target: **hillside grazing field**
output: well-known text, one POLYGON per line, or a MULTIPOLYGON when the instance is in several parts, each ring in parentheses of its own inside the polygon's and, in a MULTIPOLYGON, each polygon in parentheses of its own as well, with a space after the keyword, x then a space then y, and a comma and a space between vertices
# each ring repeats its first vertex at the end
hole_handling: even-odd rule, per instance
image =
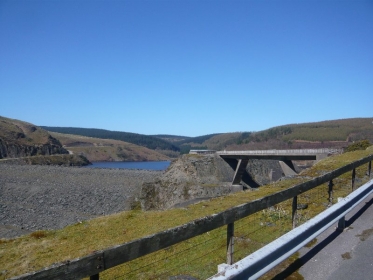
POLYGON ((56 132, 60 133, 78 135, 97 138, 104 139, 109 139, 118 140, 146 147, 150 149, 157 150, 164 150, 179 151, 179 148, 171 143, 159 138, 151 136, 133 133, 128 132, 112 131, 102 129, 88 128, 57 127, 53 127, 41 126, 42 128, 47 130, 51 132, 56 132))
POLYGON ((90 137, 52 132, 49 133, 61 142, 65 149, 75 154, 84 155, 90 162, 101 161, 156 161, 169 160, 169 157, 156 151, 149 149, 145 147, 122 141, 110 139, 102 139, 90 137))
POLYGON ((33 124, 18 120, 12 119, 7 118, 0 116, 0 140, 3 139, 3 141, 12 142, 21 145, 41 145, 50 143, 55 144, 59 144, 55 139, 51 138, 49 133, 45 130, 41 129, 33 124))
POLYGON ((227 133, 220 133, 188 138, 180 140, 177 138, 173 139, 172 136, 168 136, 168 140, 180 147, 182 153, 186 153, 191 149, 232 150, 281 149, 321 148, 344 148, 355 141, 367 139, 371 143, 373 143, 373 118, 352 118, 350 119, 332 120, 319 122, 295 124, 289 124, 271 128, 261 131, 256 132, 252 131, 227 133))
POLYGON ((244 149, 289 149, 312 148, 344 148, 355 141, 359 141, 365 139, 373 143, 373 118, 356 118, 352 119, 333 120, 313 123, 291 124, 272 128, 259 132, 243 133, 236 143, 227 147, 227 149, 235 150, 244 149))

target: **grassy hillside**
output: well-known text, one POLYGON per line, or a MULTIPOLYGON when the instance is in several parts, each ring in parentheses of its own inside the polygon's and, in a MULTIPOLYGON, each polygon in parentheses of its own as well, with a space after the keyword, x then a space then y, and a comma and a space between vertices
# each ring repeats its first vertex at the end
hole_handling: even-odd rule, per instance
POLYGON ((188 153, 190 149, 232 150, 257 149, 280 149, 303 148, 313 148, 332 147, 341 148, 346 147, 354 141, 366 139, 373 143, 373 118, 354 118, 348 119, 334 120, 310 123, 284 125, 257 132, 243 132, 211 134, 196 137, 192 137, 168 135, 157 135, 149 136, 124 132, 116 132, 96 129, 43 127, 51 131, 109 139, 116 139, 157 150, 166 151, 166 156, 176 157, 179 152, 184 153, 188 153))
POLYGON ((177 143, 177 144, 183 141, 185 141, 193 137, 184 136, 170 135, 158 134, 160 135, 150 135, 150 136, 162 139, 168 142, 173 143, 177 143))
POLYGON ((152 161, 169 160, 170 158, 156 151, 140 146, 122 141, 110 139, 102 139, 90 137, 52 132, 50 132, 52 136, 59 140, 67 150, 79 155, 80 154, 85 156, 90 162, 101 161, 152 161))
POLYGON ((373 118, 356 118, 352 119, 334 120, 314 123, 294 124, 287 125, 276 127, 257 133, 249 135, 244 141, 261 141, 269 139, 277 139, 285 141, 303 140, 304 141, 344 141, 349 142, 367 139, 373 140, 373 118))
POLYGON ((70 134, 105 139, 111 139, 118 140, 146 147, 153 150, 168 150, 178 152, 179 148, 171 143, 159 138, 140 134, 126 132, 112 131, 102 129, 84 128, 62 127, 53 127, 43 126, 41 127, 51 132, 56 132, 66 134, 70 134))
POLYGON ((179 146, 181 153, 188 153, 190 149, 232 150, 261 149, 285 149, 333 147, 338 148, 344 148, 355 141, 367 139, 371 143, 373 143, 373 118, 353 118, 349 119, 334 120, 310 123, 296 124, 290 124, 271 128, 266 130, 255 132, 242 132, 213 134, 196 137, 174 137, 169 135, 163 139, 170 141, 174 144, 179 146))
POLYGON ((51 135, 45 130, 41 128, 30 123, 18 120, 12 119, 7 118, 0 116, 0 138, 6 141, 14 143, 21 145, 34 145, 55 144, 59 144, 57 140, 51 137, 51 135))
POLYGON ((226 133, 212 134, 195 137, 183 137, 179 136, 176 138, 172 138, 172 136, 168 136, 168 138, 163 138, 169 141, 171 140, 174 144, 179 146, 181 153, 188 153, 192 149, 205 149, 218 150, 223 149, 229 145, 236 143, 238 138, 243 134, 238 132, 236 133, 226 133))
POLYGON ((373 118, 355 118, 351 119, 333 120, 313 123, 293 124, 280 126, 257 132, 244 132, 217 134, 207 138, 203 142, 193 141, 193 138, 183 142, 182 145, 188 145, 193 148, 200 147, 207 149, 219 150, 228 149, 226 150, 267 149, 287 149, 331 147, 344 148, 355 141, 363 140, 365 139, 373 143, 373 118))
POLYGON ((68 152, 64 149, 59 141, 53 137, 46 131, 30 123, 18 120, 6 118, 0 116, 0 159, 20 158, 24 157, 43 156, 61 154, 68 154, 68 152))
MULTIPOLYGON (((170 160, 169 156, 159 152, 160 148, 156 151, 145 147, 122 141, 110 139, 102 139, 87 137, 76 135, 70 135, 51 132, 45 130, 33 124, 18 120, 6 118, 0 116, 0 149, 8 149, 17 146, 20 151, 19 155, 13 155, 10 157, 23 157, 28 156, 43 155, 42 151, 36 151, 29 155, 25 151, 33 151, 34 147, 52 144, 59 147, 67 153, 62 146, 74 154, 86 156, 89 161, 147 161, 170 160)), ((156 147, 168 148, 172 145, 164 141, 158 139, 160 144, 156 147)), ((177 156, 179 153, 174 151, 166 150, 166 153, 177 156)), ((108 134, 111 136, 117 136, 117 134, 108 134)), ((56 157, 48 160, 52 162, 56 157)), ((59 153, 56 148, 54 153, 59 153)), ((159 143, 155 140, 154 144, 159 143)), ((4 157, 9 157, 9 154, 4 157)), ((33 158, 33 163, 36 161, 33 158)))

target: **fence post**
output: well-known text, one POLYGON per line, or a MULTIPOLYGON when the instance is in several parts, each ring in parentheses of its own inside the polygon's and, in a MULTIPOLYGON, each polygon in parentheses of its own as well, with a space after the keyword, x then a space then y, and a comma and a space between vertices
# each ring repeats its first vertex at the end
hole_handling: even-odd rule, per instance
POLYGON ((90 276, 90 280, 99 280, 99 274, 95 274, 95 275, 90 276))
POLYGON ((371 169, 371 165, 372 161, 369 161, 368 168, 368 175, 370 179, 371 177, 371 172, 372 174, 371 169))
POLYGON ((352 191, 354 191, 355 183, 356 169, 354 168, 352 172, 352 191))
POLYGON ((293 230, 296 226, 297 210, 297 196, 295 196, 293 197, 292 206, 292 224, 293 230))
POLYGON ((234 255, 234 223, 230 223, 228 224, 227 225, 227 263, 228 265, 232 265, 234 262, 233 253, 234 255))
POLYGON ((329 206, 331 206, 333 203, 333 189, 334 183, 333 185, 333 180, 330 180, 328 186, 328 193, 329 197, 328 195, 329 206))

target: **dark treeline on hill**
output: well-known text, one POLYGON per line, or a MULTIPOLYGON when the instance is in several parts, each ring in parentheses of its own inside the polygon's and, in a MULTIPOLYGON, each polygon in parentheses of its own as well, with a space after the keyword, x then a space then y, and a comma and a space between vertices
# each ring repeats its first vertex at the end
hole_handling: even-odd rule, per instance
POLYGON ((150 136, 159 138, 163 139, 167 138, 165 139, 173 139, 173 141, 179 141, 187 139, 190 139, 191 137, 184 136, 172 135, 158 134, 156 135, 148 135, 150 136))
POLYGON ((175 144, 179 145, 180 149, 180 153, 183 154, 189 153, 190 150, 194 149, 201 150, 205 149, 209 149, 207 145, 204 143, 213 137, 220 134, 208 134, 210 135, 205 135, 196 137, 192 137, 187 139, 184 139, 180 141, 176 141, 175 144))
POLYGON ((261 142, 276 139, 281 140, 285 142, 298 140, 309 141, 344 141, 348 142, 357 141, 365 139, 373 139, 373 126, 372 119, 368 118, 356 118, 350 119, 325 121, 314 123, 291 124, 282 126, 274 127, 260 132, 243 134, 240 139, 241 143, 257 142, 261 142))
POLYGON ((56 132, 65 134, 69 134, 78 135, 97 138, 118 140, 142 146, 146 147, 153 150, 165 150, 177 151, 181 150, 176 146, 169 142, 159 138, 140 134, 124 132, 112 131, 102 129, 84 128, 62 127, 58 127, 40 126, 44 129, 52 132, 56 132))
POLYGON ((178 145, 182 145, 186 143, 193 142, 193 143, 202 144, 209 139, 220 134, 208 134, 210 135, 206 135, 195 137, 194 137, 180 141, 177 142, 178 145))

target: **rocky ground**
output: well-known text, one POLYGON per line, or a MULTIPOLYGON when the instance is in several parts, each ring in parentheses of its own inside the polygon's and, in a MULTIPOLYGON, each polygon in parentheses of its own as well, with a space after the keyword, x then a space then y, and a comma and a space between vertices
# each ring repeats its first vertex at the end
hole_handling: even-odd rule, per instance
MULTIPOLYGON (((166 171, 157 171, 114 169, 100 169, 94 168, 29 165, 0 161, 0 238, 10 238, 43 229, 56 229, 88 219, 103 215, 107 215, 130 209, 134 207, 140 207, 144 210, 161 210, 176 207, 184 207, 189 204, 205 199, 225 195, 237 191, 242 190, 242 186, 231 186, 234 170, 217 155, 183 155, 173 162, 166 171)), ((278 162, 264 161, 260 162, 254 160, 248 164, 247 169, 258 184, 266 184, 270 182, 270 173, 281 174, 278 162)))
POLYGON ((134 198, 138 196, 143 183, 155 180, 162 172, 158 171, 111 169, 104 169, 73 167, 41 166, 0 164, 0 238, 10 238, 43 229, 58 229, 77 222, 130 209, 134 202, 134 198))

